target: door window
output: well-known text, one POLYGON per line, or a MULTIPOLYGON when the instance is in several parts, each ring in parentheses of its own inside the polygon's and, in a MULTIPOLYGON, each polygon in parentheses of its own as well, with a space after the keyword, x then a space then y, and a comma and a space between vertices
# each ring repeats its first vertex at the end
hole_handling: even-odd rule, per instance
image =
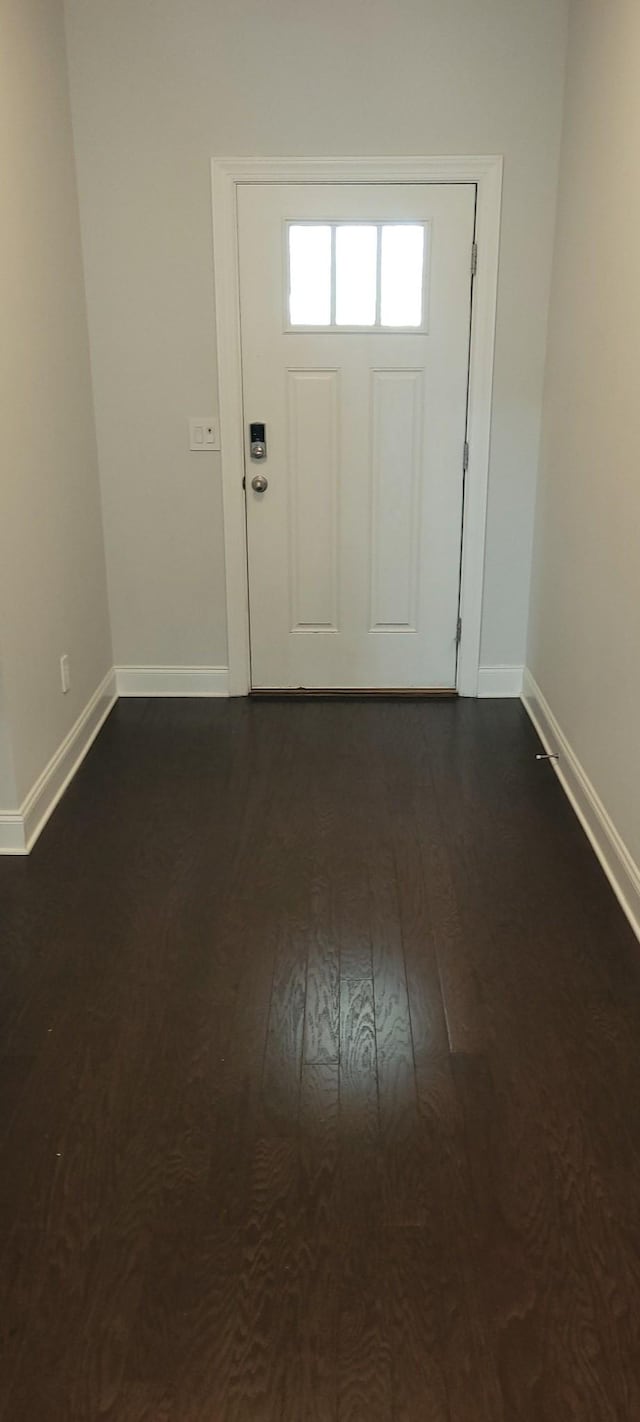
POLYGON ((332 304, 332 226, 319 224, 290 224, 288 231, 288 260, 289 324, 294 327, 322 327, 330 325, 332 304))
POLYGON ((378 331, 388 333, 393 330, 422 332, 426 330, 426 298, 429 238, 429 223, 313 222, 290 222, 286 224, 287 306, 285 326, 287 330, 378 331))

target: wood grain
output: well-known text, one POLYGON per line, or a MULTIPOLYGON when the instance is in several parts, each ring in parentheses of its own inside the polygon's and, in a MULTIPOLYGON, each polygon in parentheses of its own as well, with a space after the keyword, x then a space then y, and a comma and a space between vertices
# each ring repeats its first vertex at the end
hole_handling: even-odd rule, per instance
POLYGON ((537 738, 515 702, 257 701, 120 702, 28 861, 0 860, 0 1355, 0 1422, 414 1422, 636 1422, 640 1414, 640 1135, 640 952, 549 766, 536 762, 537 738))

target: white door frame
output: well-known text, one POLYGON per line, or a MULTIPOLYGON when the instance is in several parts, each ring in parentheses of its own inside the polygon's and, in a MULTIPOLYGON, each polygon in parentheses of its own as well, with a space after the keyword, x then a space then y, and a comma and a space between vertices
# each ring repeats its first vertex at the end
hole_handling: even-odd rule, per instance
POLYGON ((460 612, 462 629, 458 660, 458 690, 461 695, 476 697, 478 691, 490 440, 503 163, 502 156, 480 156, 377 158, 225 158, 212 161, 213 231, 226 580, 229 687, 230 695, 247 695, 250 689, 249 601, 244 491, 244 448, 236 187, 240 183, 315 183, 334 184, 477 183, 476 238, 478 253, 471 328, 468 423, 469 463, 464 498, 460 612))

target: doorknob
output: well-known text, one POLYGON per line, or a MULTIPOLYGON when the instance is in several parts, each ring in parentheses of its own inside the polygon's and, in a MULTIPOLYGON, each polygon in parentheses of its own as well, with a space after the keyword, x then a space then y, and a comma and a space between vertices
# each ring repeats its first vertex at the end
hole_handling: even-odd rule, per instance
POLYGON ((266 492, 268 485, 268 479, 262 474, 256 474, 251 481, 251 486, 254 491, 259 494, 266 492))

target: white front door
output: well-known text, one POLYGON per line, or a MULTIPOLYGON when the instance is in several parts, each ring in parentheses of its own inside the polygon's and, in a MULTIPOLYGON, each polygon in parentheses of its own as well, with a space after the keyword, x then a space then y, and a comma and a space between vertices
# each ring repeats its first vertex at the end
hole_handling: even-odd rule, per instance
POLYGON ((247 184, 238 186, 238 217, 252 686, 256 689, 434 689, 455 688, 471 294, 471 267, 476 185, 303 185, 247 184), (250 456, 250 424, 265 425, 266 458, 256 460, 250 456))

